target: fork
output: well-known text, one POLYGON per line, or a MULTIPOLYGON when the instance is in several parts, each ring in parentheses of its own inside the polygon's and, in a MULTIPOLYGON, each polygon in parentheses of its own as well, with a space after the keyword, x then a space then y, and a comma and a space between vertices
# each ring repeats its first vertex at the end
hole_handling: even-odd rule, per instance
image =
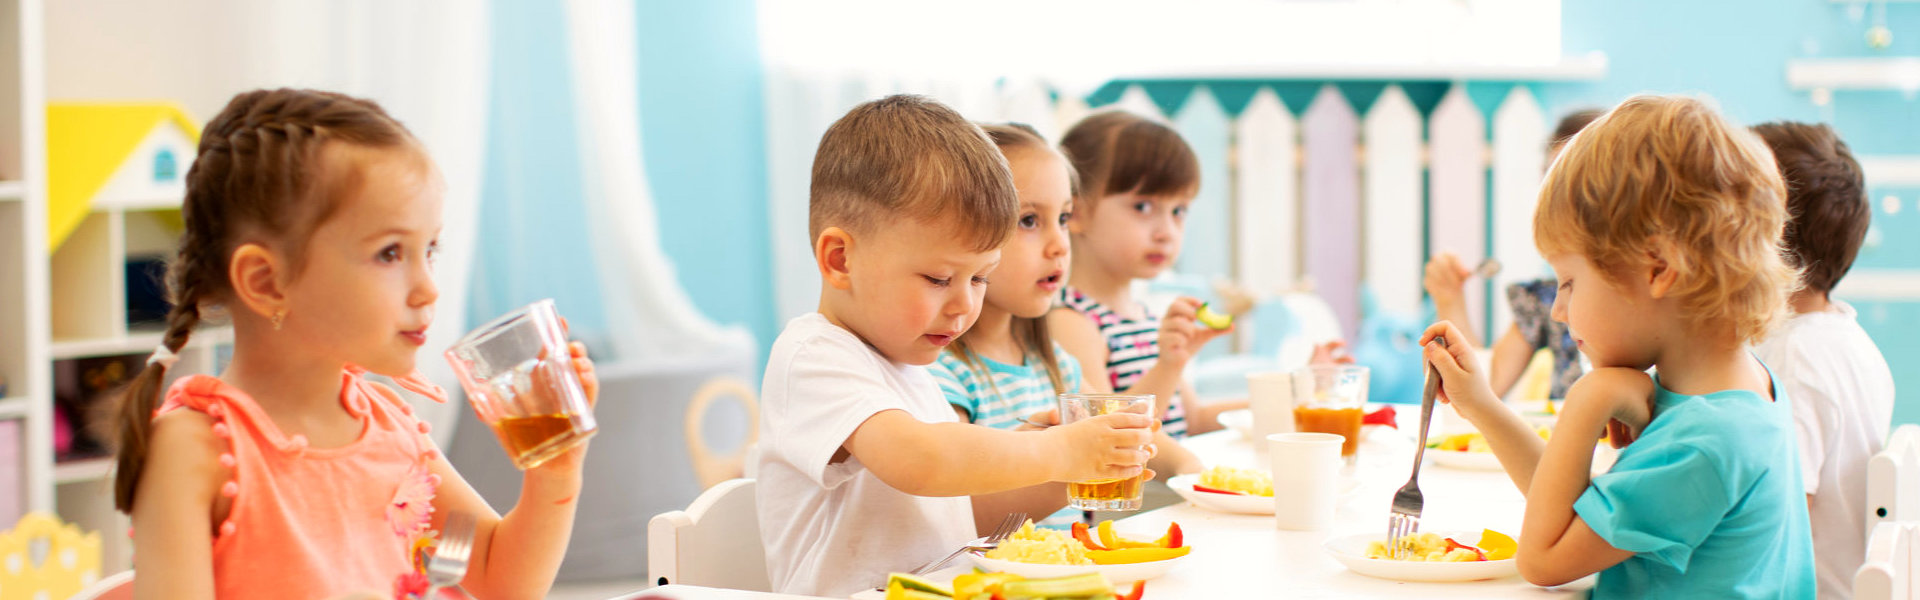
POLYGON ((427 561, 427 573, 430 585, 426 598, 434 598, 436 593, 442 588, 455 585, 463 579, 468 567, 476 519, 467 513, 454 512, 449 514, 441 529, 441 536, 433 554, 427 561))
MULTIPOLYGON (((1404 560, 1410 550, 1401 539, 1418 532, 1424 501, 1417 480, 1427 444, 1428 430, 1434 406, 1441 383, 1438 368, 1429 363, 1428 376, 1423 392, 1421 419, 1415 458, 1408 482, 1398 490, 1393 499, 1387 535, 1387 544, 1389 555, 1396 560, 1404 560)), ((1444 338, 1437 338, 1433 341, 1445 349, 1448 345, 1444 338)))
POLYGON ((909 573, 913 575, 924 575, 937 570, 966 552, 973 550, 983 550, 995 548, 1002 541, 1021 529, 1029 517, 1025 512, 1008 513, 989 535, 975 540, 957 550, 943 559, 923 565, 909 573))

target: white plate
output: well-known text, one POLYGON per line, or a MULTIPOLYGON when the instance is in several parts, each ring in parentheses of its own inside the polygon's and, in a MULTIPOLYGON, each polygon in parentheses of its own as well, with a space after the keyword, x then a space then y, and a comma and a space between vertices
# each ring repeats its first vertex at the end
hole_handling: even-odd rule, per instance
POLYGON ((1223 426, 1238 433, 1243 437, 1250 440, 1254 438, 1253 417, 1250 409, 1237 409, 1220 412, 1216 416, 1217 421, 1223 426))
MULTIPOLYGON (((1496 561, 1462 562, 1417 562, 1367 558, 1365 554, 1369 543, 1382 540, 1383 535, 1379 533, 1349 535, 1329 540, 1323 547, 1327 554, 1356 573, 1377 578, 1413 582, 1462 582, 1501 578, 1517 575, 1517 562, 1512 558, 1496 561)), ((1435 532, 1460 541, 1471 539, 1473 544, 1478 544, 1480 532, 1435 532)))
POLYGON ((1149 580, 1163 575, 1189 555, 1158 561, 1128 564, 1104 565, 1051 565, 1024 563, 987 558, 978 552, 968 552, 968 557, 982 569, 991 572, 1008 572, 1030 578, 1043 578, 1066 577, 1092 572, 1100 573, 1116 586, 1129 584, 1135 581, 1149 580))
POLYGON ((1238 495, 1222 494, 1194 490, 1193 486, 1198 480, 1198 475, 1188 474, 1170 478, 1167 482, 1168 487, 1188 501, 1203 508, 1225 513, 1240 514, 1273 515, 1275 511, 1274 499, 1270 496, 1238 495))
POLYGON ((1476 452, 1444 450, 1428 448, 1428 456, 1432 457, 1435 464, 1440 466, 1463 470, 1486 471, 1502 471, 1503 467, 1494 454, 1490 452, 1476 452))

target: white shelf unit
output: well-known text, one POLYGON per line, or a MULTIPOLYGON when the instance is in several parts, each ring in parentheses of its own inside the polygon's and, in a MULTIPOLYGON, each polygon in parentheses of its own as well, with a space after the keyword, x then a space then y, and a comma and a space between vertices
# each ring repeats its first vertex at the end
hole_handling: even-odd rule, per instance
POLYGON ((1920 90, 1920 56, 1889 56, 1880 57, 1805 59, 1788 60, 1786 67, 1788 84, 1794 89, 1813 90, 1888 90, 1912 93, 1920 90))
MULTIPOLYGON (((48 65, 59 63, 47 51, 47 0, 0 0, 0 375, 7 389, 0 391, 0 528, 8 528, 23 511, 53 511, 65 520, 102 535, 104 573, 114 573, 132 566, 131 522, 112 508, 111 456, 56 462, 54 454, 55 361, 148 353, 161 342, 158 324, 128 324, 127 258, 137 256, 163 256, 173 250, 175 221, 163 212, 178 207, 182 194, 153 194, 100 201, 57 250, 49 250, 46 119, 48 65)), ((229 328, 206 328, 197 332, 169 377, 214 371, 232 337, 229 328)), ((85 13, 70 9, 53 17, 72 21, 85 13)), ((165 97, 167 93, 128 94, 124 98, 165 97)), ((75 100, 109 99, 71 91, 75 100)), ((68 63, 85 62, 67 55, 68 63)))

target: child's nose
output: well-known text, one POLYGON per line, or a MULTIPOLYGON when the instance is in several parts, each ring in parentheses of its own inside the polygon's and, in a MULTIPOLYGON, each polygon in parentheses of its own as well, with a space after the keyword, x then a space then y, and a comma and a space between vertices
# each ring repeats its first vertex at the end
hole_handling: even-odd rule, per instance
POLYGON ((438 288, 431 275, 430 271, 423 267, 415 270, 412 276, 412 284, 408 299, 410 306, 426 306, 434 303, 438 297, 438 288))

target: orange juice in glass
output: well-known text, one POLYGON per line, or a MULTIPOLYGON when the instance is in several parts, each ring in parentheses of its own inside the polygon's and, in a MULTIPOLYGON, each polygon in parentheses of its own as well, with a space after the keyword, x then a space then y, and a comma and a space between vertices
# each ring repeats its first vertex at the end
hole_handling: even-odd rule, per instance
MULTIPOLYGON (((1092 511, 1127 511, 1141 508, 1145 471, 1133 477, 1072 482, 1068 484, 1069 509, 1092 511)), ((1150 394, 1062 394, 1059 399, 1061 423, 1066 424, 1101 415, 1128 412, 1152 415, 1155 397, 1150 394)))
POLYGON ((520 469, 532 469, 586 441, 598 429, 572 361, 562 326, 551 299, 545 299, 509 313, 463 336, 445 353, 478 417, 493 430, 513 463, 520 469))
POLYGON ((1307 397, 1296 402, 1294 409, 1296 431, 1338 434, 1345 438, 1340 453, 1348 464, 1356 462, 1370 372, 1367 367, 1347 365, 1315 365, 1301 369, 1295 376, 1311 381, 1311 392, 1307 397))

